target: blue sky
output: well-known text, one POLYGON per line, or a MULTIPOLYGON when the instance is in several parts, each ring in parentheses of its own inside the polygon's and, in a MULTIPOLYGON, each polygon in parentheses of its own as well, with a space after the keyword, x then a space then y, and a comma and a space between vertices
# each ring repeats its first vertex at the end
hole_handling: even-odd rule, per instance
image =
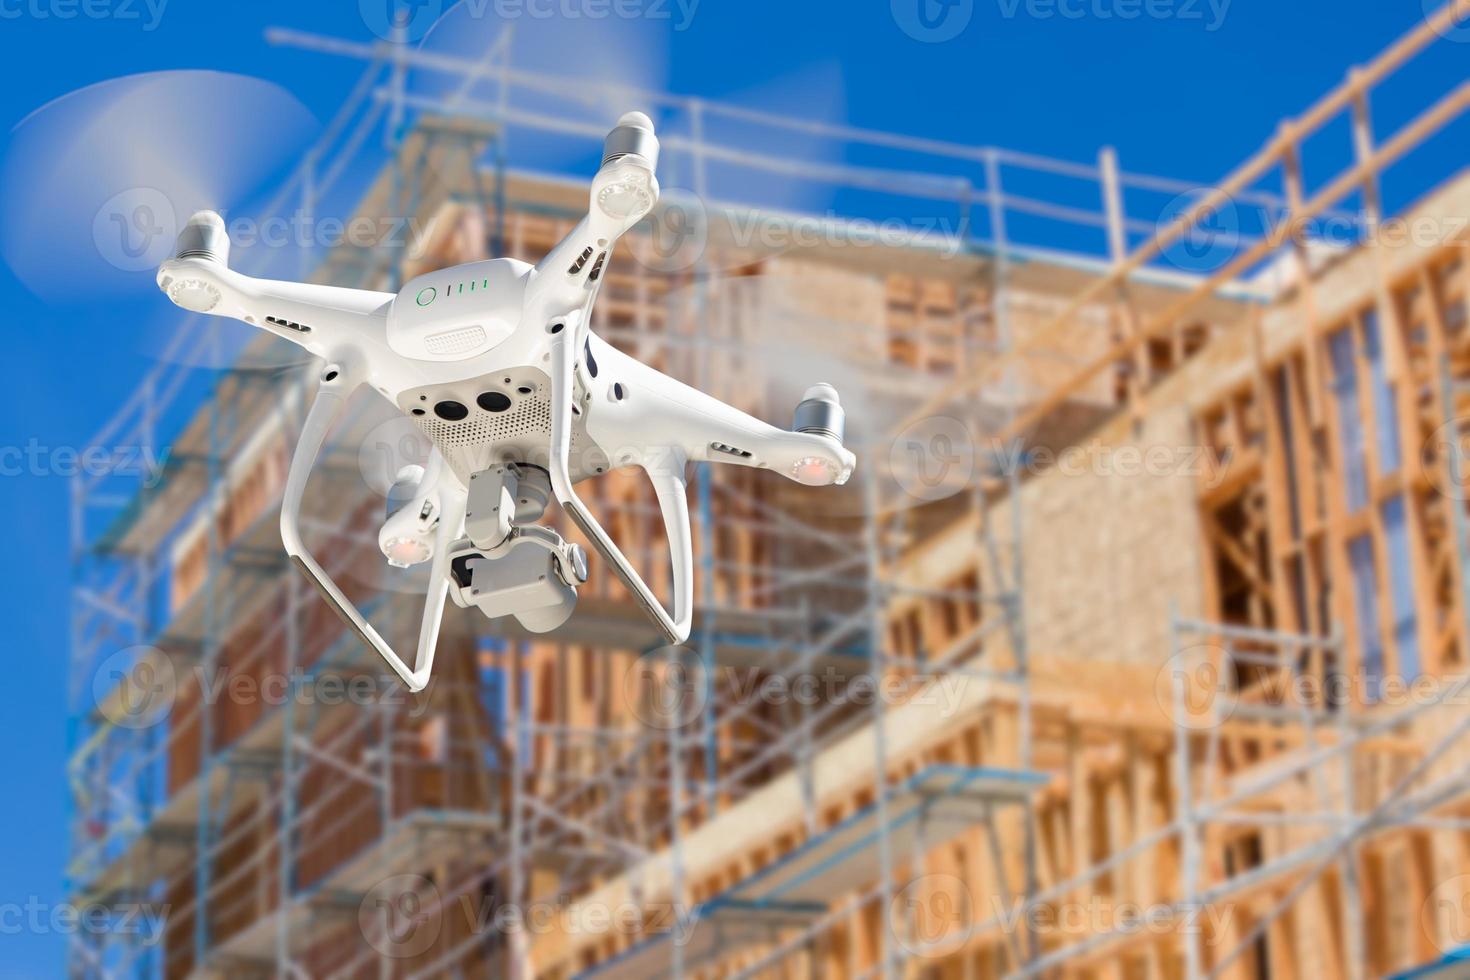
MULTIPOLYGON (((1128 0, 1074 0, 1061 6, 1047 0, 965 0, 949 8, 946 22, 932 0, 927 28, 912 0, 829 3, 693 0, 646 0, 639 8, 667 13, 606 31, 666 67, 659 74, 673 91, 960 143, 991 144, 1090 163, 1104 144, 1116 146, 1126 169, 1212 182, 1268 139, 1277 120, 1304 107, 1421 18, 1420 0, 1343 5, 1322 0, 1158 0, 1149 7, 1168 16, 1125 17, 1128 0)), ((274 24, 369 41, 378 0, 323 3, 91 0, 0 0, 0 139, 38 106, 92 83, 137 72, 189 68, 239 72, 282 84, 320 120, 329 119, 361 70, 354 62, 269 45, 263 31, 274 24)), ((68 654, 68 481, 60 475, 0 477, 0 505, 14 550, 0 574, 0 593, 11 632, 6 737, 0 741, 11 804, 0 809, 0 905, 58 901, 66 846, 65 671, 68 654)), ((158 294, 143 288, 113 303, 40 300, 0 264, 0 316, 11 351, 0 447, 83 447, 150 366, 159 331, 176 322, 158 294)), ((1469 44, 1446 43, 1374 106, 1379 120, 1392 126, 1464 77, 1469 44)), ((0 976, 58 976, 64 937, 30 933, 3 936, 0 976)), ((1391 203, 1402 204, 1458 165, 1443 139, 1408 164, 1389 186, 1391 203)), ((577 63, 599 48, 600 24, 525 23, 532 48, 550 29, 581 39, 577 63)), ((1344 151, 1325 146, 1323 159, 1345 159, 1344 151)), ((520 2, 497 8, 525 18, 520 2)))

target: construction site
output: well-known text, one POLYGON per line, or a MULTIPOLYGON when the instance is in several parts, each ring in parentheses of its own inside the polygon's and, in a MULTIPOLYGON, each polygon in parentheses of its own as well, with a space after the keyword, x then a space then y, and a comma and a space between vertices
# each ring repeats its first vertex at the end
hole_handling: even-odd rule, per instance
MULTIPOLYGON (((97 441, 171 448, 161 480, 75 477, 70 894, 80 904, 166 908, 160 932, 78 933, 67 954, 74 977, 931 978, 935 980, 1292 980, 1470 976, 1470 248, 1470 171, 1444 171, 1404 209, 1385 213, 1381 180, 1470 109, 1470 83, 1420 91, 1404 125, 1375 126, 1374 97, 1470 18, 1470 0, 1452 0, 1289 120, 1260 119, 1263 148, 1210 187, 1124 170, 1112 149, 1080 162, 814 122, 659 91, 636 94, 663 133, 662 206, 610 259, 591 329, 612 345, 754 415, 783 426, 807 381, 832 381, 844 394, 858 466, 848 485, 823 495, 747 468, 698 465, 689 476, 698 601, 689 643, 668 648, 614 576, 594 570, 570 622, 543 636, 460 609, 447 612, 432 685, 411 695, 288 563, 277 526, 286 469, 313 387, 313 370, 278 358, 285 342, 256 336, 229 367, 197 369, 218 331, 186 329, 97 441), (715 168, 919 200, 913 213, 944 219, 876 236, 869 215, 815 217, 721 200, 707 176, 715 168), (873 149, 890 167, 777 158, 720 141, 720 122, 873 149), (1325 141, 1347 147, 1342 169, 1311 159, 1325 141), (758 229, 817 228, 809 243, 758 229)), ((408 219, 415 240, 342 244, 312 258, 312 282, 393 291, 420 273, 501 254, 536 263, 586 211, 586 176, 518 170, 506 126, 598 145, 606 130, 546 108, 587 92, 515 66, 513 38, 472 60, 274 29, 272 43, 362 64, 361 82, 282 192, 279 207, 307 212, 365 146, 388 140, 388 159, 352 217, 408 219), (404 89, 405 68, 442 73, 456 95, 431 99, 404 89)), ((376 538, 394 468, 428 455, 428 429, 366 397, 337 430, 305 500, 313 547, 386 637, 412 643, 423 586, 383 563, 376 538)), ((668 544, 647 482, 613 474, 588 484, 588 503, 657 591, 668 584, 668 544)))

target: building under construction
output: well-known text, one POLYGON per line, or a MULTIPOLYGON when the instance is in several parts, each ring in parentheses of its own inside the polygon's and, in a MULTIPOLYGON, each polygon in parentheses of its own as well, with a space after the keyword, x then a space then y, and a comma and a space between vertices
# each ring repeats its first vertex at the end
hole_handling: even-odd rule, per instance
MULTIPOLYGON (((75 976, 537 977, 1332 978, 1451 976, 1470 935, 1470 518, 1461 425, 1470 409, 1470 174, 1442 173, 1403 214, 1382 212, 1380 178, 1470 109, 1470 85, 1418 92, 1415 115, 1387 134, 1374 125, 1372 98, 1470 17, 1470 0, 1454 0, 1273 134, 1263 149, 1211 189, 1124 171, 1110 151, 1085 164, 796 120, 663 93, 640 93, 665 135, 665 204, 609 262, 592 329, 627 353, 780 425, 809 381, 833 380, 849 403, 857 473, 833 498, 746 468, 699 466, 692 476, 698 610, 688 645, 665 648, 619 584, 596 568, 568 625, 548 636, 450 609, 431 687, 410 696, 289 566, 277 533, 278 500, 312 380, 265 337, 212 372, 181 366, 219 334, 190 329, 97 441, 171 448, 162 479, 76 478, 72 897, 79 903, 166 908, 161 932, 78 935, 69 958, 75 976), (821 218, 720 200, 709 176, 718 167, 906 197, 954 221, 875 237, 861 215, 821 218), (778 160, 709 137, 717 119, 881 151, 893 168, 778 160), (1323 134, 1348 140, 1352 162, 1325 181, 1309 156, 1323 134), (805 223, 821 233, 803 245, 748 230, 805 223), (1313 234, 1326 224, 1351 229, 1346 242, 1313 234)), ((285 192, 308 212, 372 132, 391 131, 390 158, 355 213, 410 218, 420 238, 336 246, 308 271, 319 282, 391 291, 419 273, 500 253, 535 262, 586 212, 586 180, 517 170, 502 134, 511 126, 597 142, 605 130, 542 115, 546 98, 586 98, 512 66, 507 44, 474 61, 276 31, 275 42, 363 63, 362 81, 285 192), (454 99, 413 97, 401 84, 409 64, 464 81, 454 99)), ((429 432, 365 396, 338 432, 306 495, 314 550, 388 639, 403 643, 418 624, 413 575, 385 567, 375 541, 393 468, 427 451, 429 432)), ((650 487, 617 474, 589 484, 589 502, 650 583, 667 581, 667 550, 650 487)))

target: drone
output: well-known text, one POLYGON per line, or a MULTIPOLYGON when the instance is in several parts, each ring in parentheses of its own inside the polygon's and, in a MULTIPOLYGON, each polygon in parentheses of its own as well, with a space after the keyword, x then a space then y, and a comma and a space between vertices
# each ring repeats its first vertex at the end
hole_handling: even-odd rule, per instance
POLYGON ((345 622, 416 693, 428 685, 446 596, 493 619, 511 615, 530 633, 548 633, 566 623, 589 573, 585 550, 539 522, 553 496, 670 645, 686 642, 692 623, 693 566, 686 470, 691 462, 717 462, 771 470, 809 486, 843 484, 853 471, 856 456, 843 445, 845 415, 832 385, 812 384, 796 408, 791 430, 777 428, 634 359, 591 332, 590 315, 613 246, 658 203, 658 141, 648 115, 629 111, 608 133, 586 216, 535 266, 502 256, 419 275, 394 293, 253 278, 229 269, 229 235, 218 212, 197 211, 180 231, 174 254, 157 269, 157 284, 170 300, 187 311, 239 319, 302 347, 320 361, 318 386, 290 462, 279 520, 285 552, 345 622), (328 434, 358 387, 372 388, 420 427, 433 447, 423 466, 407 465, 396 475, 403 505, 392 509, 378 532, 379 547, 390 566, 403 568, 431 562, 416 655, 410 666, 372 626, 304 544, 299 523, 304 491, 328 434), (646 471, 656 495, 671 553, 671 603, 666 607, 576 494, 576 483, 635 465, 646 471))

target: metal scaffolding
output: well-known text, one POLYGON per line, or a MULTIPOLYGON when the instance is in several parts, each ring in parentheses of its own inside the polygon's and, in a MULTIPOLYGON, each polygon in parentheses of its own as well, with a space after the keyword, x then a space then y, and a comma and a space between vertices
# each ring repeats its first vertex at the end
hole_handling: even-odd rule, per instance
MULTIPOLYGON (((1091 165, 787 118, 663 92, 597 92, 514 66, 508 33, 475 60, 273 29, 272 42, 367 63, 352 94, 267 214, 293 202, 313 216, 380 132, 388 159, 362 211, 427 220, 456 209, 471 216, 486 255, 528 247, 523 217, 566 222, 569 210, 516 199, 516 181, 575 198, 559 180, 511 171, 503 138, 509 129, 599 141, 605 129, 577 118, 634 102, 666 116, 665 163, 686 175, 704 217, 760 210, 762 202, 720 200, 714 165, 952 208, 950 231, 906 228, 900 246, 921 255, 944 250, 973 262, 988 328, 957 357, 963 374, 939 396, 930 364, 896 368, 887 351, 856 356, 856 376, 874 380, 875 420, 954 413, 979 455, 977 477, 932 496, 975 518, 978 578, 960 586, 917 585, 901 572, 910 544, 930 532, 920 501, 881 466, 906 425, 859 427, 853 445, 863 463, 842 515, 802 511, 738 471, 701 467, 694 481, 702 597, 688 646, 656 647, 617 594, 590 595, 554 646, 483 622, 445 631, 456 651, 426 697, 408 698, 286 569, 269 493, 238 514, 242 461, 285 451, 304 412, 305 378, 259 340, 231 367, 201 372, 180 365, 224 360, 217 331, 186 331, 97 440, 175 447, 157 484, 80 475, 73 484, 73 847, 67 882, 78 898, 173 905, 164 937, 79 933, 70 960, 75 975, 519 976, 532 956, 527 935, 450 922, 455 907, 564 907, 615 888, 644 911, 634 940, 557 965, 557 976, 780 975, 791 962, 812 963, 834 931, 856 921, 878 922, 871 976, 898 977, 935 947, 896 899, 924 879, 929 854, 964 828, 984 827, 996 874, 986 887, 1029 910, 1078 892, 1156 851, 1179 849, 1177 917, 1281 875, 1304 884, 1336 868, 1350 921, 1362 921, 1353 847, 1392 826, 1466 827, 1433 811, 1465 792, 1464 777, 1430 772, 1470 724, 1452 724, 1390 795, 1365 803, 1354 773, 1379 742, 1453 703, 1464 682, 1444 685, 1434 703, 1387 717, 1338 704, 1258 701, 1276 679, 1324 678, 1345 663, 1341 639, 1174 618, 1172 653, 1210 650, 1210 677, 1233 679, 1214 693, 1208 725, 1191 716, 1193 672, 1175 684, 1177 812, 1170 822, 1073 880, 1041 884, 1034 800, 1046 782, 1035 757, 1022 515, 1023 467, 1048 413, 1107 368, 1119 379, 1122 403, 1142 412, 1145 342, 1211 301, 1238 317, 1271 294, 1247 279, 1283 241, 1274 230, 1239 230, 1227 269, 1193 276, 1161 260, 1171 241, 1205 219, 1218 197, 1186 183, 1121 171, 1110 150, 1091 165), (950 677, 1000 690, 1014 710, 1013 756, 989 765, 922 765, 891 745, 897 709, 950 677), (712 891, 689 870, 692 836, 784 779, 792 782, 802 825, 789 847, 712 891), (1292 779, 1313 781, 1321 811, 1288 818, 1322 831, 1301 847, 1216 882, 1201 874, 1199 842, 1209 826, 1283 823, 1249 802, 1292 779), (1013 281, 1038 264, 1078 276, 1056 324, 1092 305, 1108 309, 1109 343, 1069 356, 1013 324, 1013 281), (361 700, 290 695, 235 717, 209 701, 207 680, 227 671, 282 675, 309 689, 357 676, 374 680, 361 700), (710 137, 723 120, 781 135, 799 132, 870 150, 884 165, 814 164, 710 137), (1290 728, 1300 746, 1282 764, 1243 786, 1223 778, 1222 747, 1240 723, 1290 728), (896 648, 893 610, 915 600, 975 609, 975 623, 942 649, 896 648), (829 820, 818 768, 852 743, 869 752, 870 789, 862 805, 829 820), (392 917, 402 899, 446 925, 431 948, 404 949, 392 917), (821 700, 774 709, 750 695, 749 679, 792 688, 815 676, 831 683, 821 700), (587 677, 619 711, 579 712, 546 678, 587 677), (437 72, 455 83, 452 97, 430 99, 407 91, 407 71, 437 72), (1127 207, 1183 196, 1177 225, 1130 218, 1127 207), (177 571, 202 534, 204 566, 182 585, 177 571), (753 543, 745 555, 722 551, 720 536, 734 526, 753 543), (139 691, 165 695, 162 712, 134 702, 139 691), (546 112, 548 97, 579 112, 546 112), (1079 184, 1096 206, 1076 206, 1079 184)), ((760 370, 739 357, 747 319, 770 309, 736 309, 713 263, 735 247, 711 228, 709 245, 657 300, 660 330, 599 311, 593 325, 726 398, 760 370)), ((338 432, 312 494, 332 501, 313 521, 343 572, 378 561, 374 533, 383 505, 361 478, 360 448, 386 417, 364 408, 338 432)), ((333 284, 392 290, 433 257, 387 242, 304 256, 302 273, 333 284)), ((1040 976, 1130 937, 1126 928, 1059 945, 993 920, 969 924, 973 937, 998 931, 1007 976, 1040 976)), ((1275 195, 1252 164, 1220 193, 1287 219, 1302 212, 1300 187, 1275 195)), ((1470 6, 1460 0, 1355 79, 1348 103, 1431 41, 1430 32, 1470 6)), ((389 636, 407 630, 404 580, 372 578, 363 604, 389 636)), ((1370 133, 1343 193, 1311 199, 1309 213, 1327 213, 1406 148, 1399 137, 1375 152, 1370 133)), ((1179 930, 1188 980, 1219 975, 1271 922, 1265 917, 1208 971, 1192 933, 1179 930)), ((648 503, 610 491, 602 501, 630 531, 656 517, 648 503)), ((627 551, 642 568, 661 568, 658 543, 627 551)), ((1464 510, 1456 508, 1460 564, 1470 569, 1464 510)), ((766 391, 743 398, 771 415, 766 391)), ((1446 367, 1445 414, 1456 404, 1446 367)))

